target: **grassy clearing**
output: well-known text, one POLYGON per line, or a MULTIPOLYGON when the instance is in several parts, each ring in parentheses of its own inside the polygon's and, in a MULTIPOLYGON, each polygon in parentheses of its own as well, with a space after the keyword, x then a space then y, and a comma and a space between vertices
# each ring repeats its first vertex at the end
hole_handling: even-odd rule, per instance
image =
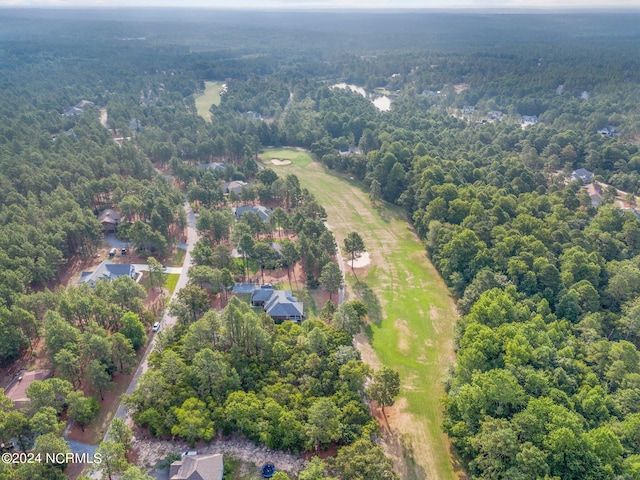
POLYGON ((166 266, 171 267, 181 267, 183 264, 186 252, 187 251, 180 248, 176 248, 174 252, 172 252, 171 257, 166 261, 166 266))
POLYGON ((205 82, 205 92, 195 95, 195 102, 198 114, 207 121, 211 122, 211 114, 209 110, 212 105, 219 105, 221 100, 220 93, 222 89, 222 82, 205 82))
POLYGON ((293 150, 268 150, 261 157, 266 160, 273 158, 290 159, 293 164, 281 167, 272 166, 276 172, 297 174, 302 185, 314 193, 328 213, 328 220, 340 245, 350 231, 357 231, 363 238, 371 257, 371 266, 356 271, 359 283, 347 267, 351 297, 359 295, 372 309, 371 322, 366 332, 378 360, 398 370, 402 379, 401 395, 394 407, 389 410, 389 420, 396 438, 403 438, 399 448, 389 448, 396 459, 402 458, 405 470, 415 461, 414 471, 419 470, 423 478, 444 480, 457 478, 457 470, 448 439, 441 431, 442 413, 440 401, 444 394, 443 382, 454 359, 454 326, 457 317, 454 304, 443 281, 427 258, 422 244, 408 223, 401 209, 390 205, 373 206, 358 183, 333 174, 311 159, 307 153, 293 150))
POLYGON ((168 291, 168 299, 172 296, 180 276, 179 274, 167 274, 166 276, 165 287, 168 291))
POLYGON ((232 480, 261 480, 262 476, 259 472, 259 470, 256 465, 250 462, 246 462, 229 456, 225 455, 224 459, 225 479, 232 480))

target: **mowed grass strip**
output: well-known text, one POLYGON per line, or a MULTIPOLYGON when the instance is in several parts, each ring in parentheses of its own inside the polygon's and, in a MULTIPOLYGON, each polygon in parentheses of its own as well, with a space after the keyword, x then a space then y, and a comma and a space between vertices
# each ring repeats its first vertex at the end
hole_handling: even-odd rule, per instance
POLYGON ((223 82, 213 82, 207 81, 205 84, 205 92, 195 95, 195 102, 197 110, 199 116, 203 117, 206 121, 211 122, 211 114, 209 110, 212 105, 219 105, 221 100, 220 91, 221 93, 223 82))
MULTIPOLYGON (((424 247, 408 223, 402 209, 391 205, 372 206, 367 194, 355 182, 333 174, 311 158, 306 152, 279 149, 265 151, 262 156, 263 162, 280 174, 297 174, 302 186, 310 190, 327 211, 328 219, 340 246, 350 231, 357 231, 363 238, 371 259, 369 267, 355 271, 365 290, 370 289, 367 297, 374 295, 380 306, 380 315, 367 328, 367 334, 379 361, 399 371, 402 379, 401 395, 395 406, 388 410, 390 424, 408 443, 420 472, 411 476, 442 480, 458 478, 448 439, 441 431, 442 415, 441 400, 444 394, 443 382, 454 359, 454 327, 457 317, 455 306, 443 281, 426 256, 424 247), (269 164, 271 158, 290 159, 293 164, 280 167, 269 164)), ((352 273, 348 273, 351 292, 361 290, 352 273)))

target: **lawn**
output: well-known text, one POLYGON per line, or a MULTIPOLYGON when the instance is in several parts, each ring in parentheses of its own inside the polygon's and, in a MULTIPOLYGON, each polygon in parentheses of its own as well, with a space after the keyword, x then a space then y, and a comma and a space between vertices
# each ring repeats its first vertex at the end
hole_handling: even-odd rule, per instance
POLYGON ((176 248, 172 251, 169 259, 167 259, 166 266, 171 267, 180 267, 183 265, 184 259, 186 252, 183 248, 176 248))
POLYGON ((407 451, 412 451, 414 463, 405 458, 406 478, 456 479, 458 473, 455 460, 450 453, 450 443, 441 430, 442 415, 441 400, 444 394, 443 382, 454 359, 454 327, 457 317, 454 304, 444 283, 428 259, 422 244, 407 221, 402 210, 396 206, 382 205, 374 207, 358 183, 334 174, 315 162, 304 152, 280 149, 267 151, 261 156, 268 165, 271 158, 291 159, 292 165, 272 166, 277 173, 295 173, 299 178, 302 186, 313 192, 328 213, 328 221, 340 246, 350 231, 357 231, 363 238, 371 259, 371 265, 357 271, 360 285, 347 267, 350 298, 360 296, 368 304, 372 313, 367 335, 375 353, 365 360, 373 364, 380 362, 399 371, 402 381, 401 394, 394 407, 389 409, 389 421, 397 439, 396 444, 408 443, 392 452, 396 458, 405 456, 407 451))
POLYGON ((205 92, 195 95, 195 102, 198 114, 207 121, 211 122, 211 114, 209 110, 212 105, 219 105, 221 100, 220 92, 221 92, 223 83, 219 82, 211 82, 207 81, 205 84, 205 92))
POLYGON ((180 276, 180 274, 166 274, 165 288, 167 289, 169 293, 168 292, 167 298, 171 298, 171 296, 172 296, 180 276))

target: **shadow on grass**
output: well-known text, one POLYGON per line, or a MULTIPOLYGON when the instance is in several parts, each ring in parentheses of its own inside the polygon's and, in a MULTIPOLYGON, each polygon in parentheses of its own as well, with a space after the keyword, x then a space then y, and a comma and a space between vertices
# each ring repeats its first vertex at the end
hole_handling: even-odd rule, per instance
POLYGON ((424 468, 417 464, 414 458, 414 452, 411 444, 406 435, 403 435, 400 439, 400 445, 405 468, 406 469, 402 478, 409 480, 421 480, 427 478, 424 468))
POLYGON ((354 286, 354 290, 359 299, 365 304, 368 310, 368 315, 371 321, 375 323, 378 323, 382 321, 382 308, 377 296, 369 286, 365 282, 358 280, 354 286))

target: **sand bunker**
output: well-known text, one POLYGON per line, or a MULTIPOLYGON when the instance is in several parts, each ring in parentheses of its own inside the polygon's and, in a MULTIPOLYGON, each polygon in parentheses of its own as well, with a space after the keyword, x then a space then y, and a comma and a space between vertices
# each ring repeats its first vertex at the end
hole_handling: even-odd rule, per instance
POLYGON ((289 160, 283 160, 277 159, 273 158, 275 159, 271 159, 271 163, 276 166, 287 165, 291 164, 291 161, 289 160))
MULTIPOLYGON (((370 261, 370 256, 368 252, 363 252, 360 256, 355 258, 353 262, 353 268, 361 268, 366 266, 369 265, 370 261)), ((352 264, 351 263, 351 259, 346 257, 345 262, 346 267, 351 268, 352 264)))

